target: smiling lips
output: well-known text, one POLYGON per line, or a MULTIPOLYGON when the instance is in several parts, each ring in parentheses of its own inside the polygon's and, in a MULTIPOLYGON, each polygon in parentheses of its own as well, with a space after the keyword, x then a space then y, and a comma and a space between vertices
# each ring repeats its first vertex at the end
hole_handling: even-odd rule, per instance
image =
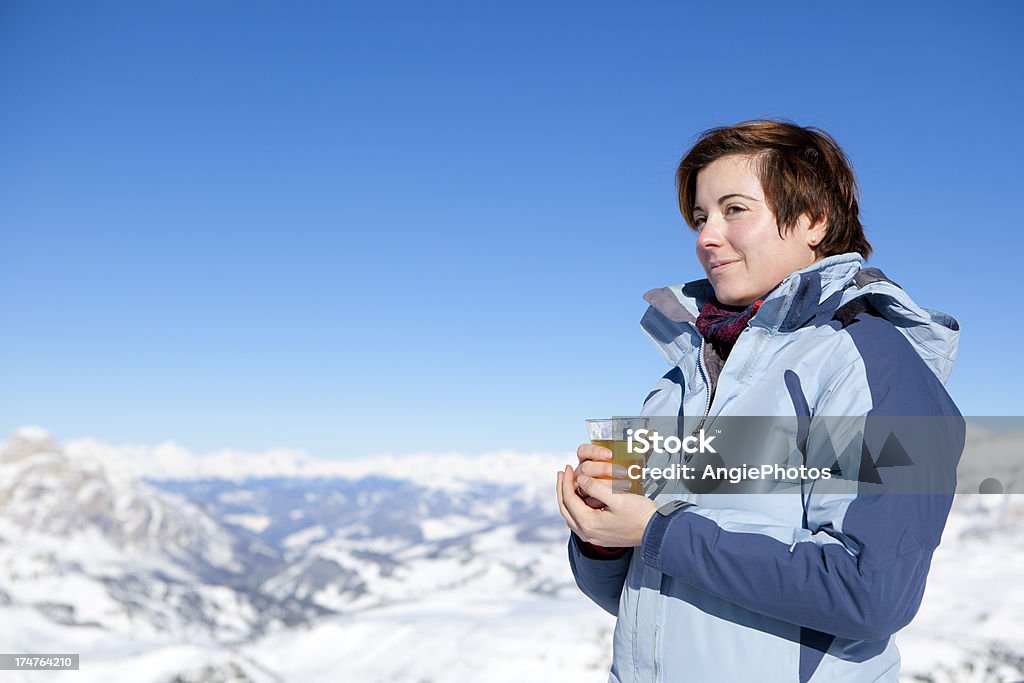
POLYGON ((733 264, 738 262, 738 259, 729 260, 713 261, 709 262, 710 272, 712 274, 717 274, 723 271, 733 264))

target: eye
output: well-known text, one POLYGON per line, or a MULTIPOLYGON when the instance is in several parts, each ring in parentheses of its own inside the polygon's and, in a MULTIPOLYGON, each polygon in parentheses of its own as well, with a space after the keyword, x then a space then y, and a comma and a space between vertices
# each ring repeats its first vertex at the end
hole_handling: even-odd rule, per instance
POLYGON ((694 219, 694 226, 698 229, 703 226, 704 222, 706 221, 706 217, 702 216, 696 216, 694 219))
POLYGON ((746 208, 740 205, 730 205, 727 209, 727 214, 732 214, 742 212, 747 210, 746 208))

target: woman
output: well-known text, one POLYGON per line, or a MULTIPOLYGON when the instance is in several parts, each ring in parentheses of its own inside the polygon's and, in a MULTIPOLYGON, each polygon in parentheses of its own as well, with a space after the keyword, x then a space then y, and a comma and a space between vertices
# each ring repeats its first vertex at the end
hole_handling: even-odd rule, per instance
POLYGON ((956 466, 963 446, 963 420, 943 387, 955 356, 959 329, 952 317, 920 307, 878 270, 861 268, 871 250, 859 220, 856 181, 844 152, 825 132, 780 121, 756 121, 706 131, 682 160, 677 173, 680 209, 696 236, 696 256, 708 279, 649 292, 642 327, 671 367, 645 402, 641 414, 715 421, 724 416, 783 416, 805 424, 793 448, 808 461, 836 461, 833 470, 848 486, 816 487, 806 480, 793 483, 800 495, 710 495, 684 490, 655 498, 614 492, 609 451, 589 444, 578 447, 579 466, 559 473, 556 487, 561 512, 571 530, 569 559, 580 590, 617 617, 610 681, 895 681, 901 660, 891 635, 910 622, 920 604, 931 556, 938 544, 952 500, 956 466), (840 443, 827 425, 826 417, 855 423, 840 443), (916 491, 905 488, 909 482, 923 482, 916 491))

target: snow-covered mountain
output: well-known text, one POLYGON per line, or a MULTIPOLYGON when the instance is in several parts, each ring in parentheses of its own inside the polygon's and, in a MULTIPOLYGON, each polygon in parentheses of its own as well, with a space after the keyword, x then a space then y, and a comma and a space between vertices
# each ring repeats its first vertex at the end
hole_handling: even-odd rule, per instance
POLYGON ((61 450, 43 431, 21 430, 0 446, 0 601, 14 607, 32 607, 58 623, 140 635, 235 642, 247 640, 267 630, 318 616, 326 611, 300 598, 272 599, 261 591, 259 577, 279 571, 284 565, 278 553, 254 539, 240 534, 193 502, 121 473, 96 457, 75 457, 61 450))
MULTIPOLYGON (((566 530, 553 501, 554 473, 572 456, 498 452, 478 458, 432 454, 353 461, 320 461, 290 450, 251 455, 231 451, 199 457, 175 445, 112 447, 87 438, 59 446, 41 429, 25 428, 0 444, 0 651, 81 653, 81 671, 11 674, 10 680, 60 679, 116 681, 603 681, 606 677, 613 619, 588 602, 575 588, 565 557, 566 530)), ((904 680, 957 683, 1024 680, 1024 590, 1018 585, 1024 563, 1023 497, 966 495, 957 498, 918 619, 897 638, 904 655, 904 680)), ((973 432, 971 446, 1018 452, 1024 439, 973 432)), ((1024 481, 1009 471, 1005 481, 1024 481)))

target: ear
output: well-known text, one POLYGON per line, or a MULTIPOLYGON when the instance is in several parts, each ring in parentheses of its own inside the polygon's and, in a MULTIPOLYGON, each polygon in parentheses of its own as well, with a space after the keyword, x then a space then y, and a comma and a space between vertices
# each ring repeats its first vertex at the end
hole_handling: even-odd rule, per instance
POLYGON ((807 244, 811 249, 816 249, 826 236, 828 231, 828 216, 826 212, 817 222, 812 222, 811 217, 807 214, 802 215, 800 219, 799 225, 801 229, 801 233, 805 236, 807 244))

